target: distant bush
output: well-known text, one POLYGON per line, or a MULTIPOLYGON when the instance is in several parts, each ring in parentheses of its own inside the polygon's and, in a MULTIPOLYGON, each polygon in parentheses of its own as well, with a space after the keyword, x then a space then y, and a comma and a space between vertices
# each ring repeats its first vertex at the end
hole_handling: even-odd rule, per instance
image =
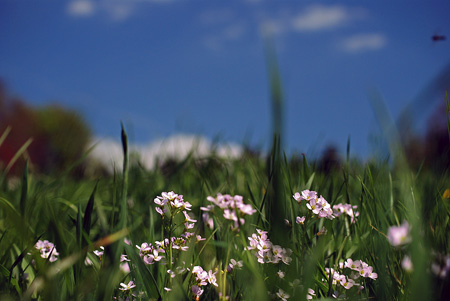
POLYGON ((446 117, 448 113, 446 107, 444 104, 437 108, 435 112, 430 117, 427 128, 426 133, 422 136, 415 134, 408 135, 408 138, 404 141, 405 153, 409 164, 416 169, 420 168, 431 169, 437 172, 442 172, 446 170, 450 167, 450 143, 446 117))
POLYGON ((9 96, 4 85, 0 83, 0 136, 10 130, 4 141, 0 146, 0 167, 5 168, 24 144, 31 139, 31 143, 26 150, 11 168, 9 174, 21 173, 25 160, 29 159, 30 165, 35 171, 44 173, 53 172, 61 172, 80 158, 85 151, 89 141, 91 132, 89 127, 80 115, 73 110, 54 105, 36 108, 31 107, 19 98, 9 96))

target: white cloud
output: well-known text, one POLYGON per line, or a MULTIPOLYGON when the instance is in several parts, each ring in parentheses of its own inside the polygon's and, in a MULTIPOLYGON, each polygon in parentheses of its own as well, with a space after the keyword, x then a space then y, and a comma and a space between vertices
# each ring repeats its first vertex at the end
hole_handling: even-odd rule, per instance
POLYGON ((284 23, 277 20, 271 19, 267 19, 262 22, 261 23, 260 28, 264 36, 265 35, 272 36, 281 34, 286 31, 286 27, 284 23))
POLYGON ((140 6, 148 5, 152 3, 160 5, 173 2, 177 0, 103 0, 99 1, 89 0, 73 0, 68 3, 66 10, 68 15, 76 17, 91 17, 99 15, 106 16, 110 20, 119 22, 124 21, 133 16, 138 11, 135 7, 140 6))
POLYGON ((350 21, 356 18, 362 17, 365 13, 361 10, 352 10, 343 6, 337 5, 333 6, 315 5, 311 5, 302 12, 293 18, 291 22, 292 28, 297 31, 316 31, 330 29, 342 26, 346 24, 350 21))
POLYGON ((386 46, 387 42, 386 38, 383 34, 377 33, 371 34, 361 34, 355 35, 345 39, 340 43, 340 47, 343 51, 351 53, 363 52, 364 51, 377 50, 381 49, 386 46))
MULTIPOLYGON (((183 160, 191 151, 194 158, 200 158, 208 156, 213 152, 220 157, 225 158, 236 158, 242 156, 243 150, 241 146, 232 143, 215 145, 209 140, 201 136, 187 135, 175 135, 166 139, 155 141, 147 145, 130 145, 129 148, 131 157, 136 156, 146 169, 154 169, 158 160, 163 161, 169 159, 173 159, 179 161, 183 160)), ((98 139, 91 144, 96 146, 89 155, 90 159, 100 163, 111 172, 115 169, 121 171, 123 160, 122 146, 119 142, 109 139, 98 139)))
POLYGON ((133 1, 108 1, 103 3, 103 7, 109 18, 114 21, 123 21, 127 19, 133 14, 135 10, 135 6, 133 1))
POLYGON ((356 20, 364 18, 367 14, 366 10, 361 8, 349 7, 338 5, 330 6, 314 4, 305 7, 300 12, 292 12, 291 10, 283 9, 276 12, 267 13, 267 12, 260 13, 258 17, 262 34, 279 35, 292 32, 298 32, 302 33, 315 32, 335 29, 347 25, 356 20))
POLYGON ((67 7, 67 13, 72 16, 79 17, 86 17, 94 15, 96 9, 94 4, 92 1, 86 0, 77 0, 69 3, 67 7))

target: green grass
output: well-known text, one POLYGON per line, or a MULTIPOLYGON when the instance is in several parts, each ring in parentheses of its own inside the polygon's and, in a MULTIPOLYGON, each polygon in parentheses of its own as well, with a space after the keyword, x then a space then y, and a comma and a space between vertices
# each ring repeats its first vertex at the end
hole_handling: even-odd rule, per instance
MULTIPOLYGON (((430 272, 431 263, 438 262, 438 254, 449 255, 449 198, 443 196, 450 185, 449 176, 409 170, 407 166, 397 166, 373 161, 363 164, 350 160, 347 165, 330 173, 322 173, 306 160, 282 159, 268 161, 246 153, 241 159, 226 161, 214 156, 201 160, 189 158, 164 173, 160 170, 147 171, 136 165, 128 167, 125 159, 124 172, 108 178, 76 180, 68 178, 55 178, 32 174, 26 170, 19 184, 10 188, 5 177, 0 194, 1 215, 0 220, 0 290, 4 298, 73 299, 110 299, 114 296, 120 296, 119 283, 134 280, 137 286, 134 290, 143 292, 143 298, 188 299, 192 297, 189 271, 172 279, 166 272, 170 264, 145 265, 134 246, 162 240, 167 234, 153 199, 164 191, 173 191, 180 194, 193 205, 190 215, 198 220, 194 231, 208 240, 190 246, 187 252, 173 252, 174 262, 173 269, 185 262, 185 266, 200 265, 206 270, 217 270, 218 288, 206 284, 202 299, 219 299, 219 292, 234 299, 268 298, 266 291, 277 292, 280 288, 289 293, 291 298, 300 299, 306 297, 306 288, 314 289, 318 297, 330 297, 336 286, 327 281, 326 267, 337 267, 337 263, 348 258, 360 259, 370 264, 378 275, 378 280, 363 279, 364 290, 351 289, 346 292, 349 297, 384 299, 435 299, 443 296, 448 279, 441 279, 430 272), (205 199, 218 193, 242 195, 246 204, 251 204, 258 212, 247 217, 239 232, 230 230, 226 220, 216 214, 214 230, 208 229, 202 221, 200 207, 210 203, 205 199), (304 202, 300 207, 291 195, 305 189, 314 190, 325 197, 332 206, 339 203, 357 204, 360 215, 354 225, 344 216, 332 220, 312 218, 304 225, 295 224, 295 216, 312 216, 304 202), (256 228, 268 231, 269 240, 293 251, 291 264, 259 264, 252 252, 244 250, 256 228), (401 248, 392 248, 385 236, 390 226, 402 224, 407 219, 412 227, 412 243, 401 248), (59 253, 59 260, 50 263, 31 250, 38 239, 54 242, 59 253), (130 259, 131 272, 127 275, 119 270, 119 260, 122 253, 130 259), (290 221, 290 225, 271 219, 271 211, 265 210, 282 204, 279 216, 290 221), (402 269, 401 261, 406 253, 413 259, 414 271, 410 274, 402 269), (243 261, 243 268, 229 273, 224 272, 231 258, 243 261), (106 247, 101 261, 91 252, 101 245, 106 247), (275 162, 280 183, 274 188, 272 171, 275 162), (86 254, 95 263, 91 267, 84 264, 86 254), (287 275, 281 280, 276 274, 281 268, 287 275), (316 235, 323 226, 328 230, 326 235, 316 235), (123 243, 124 236, 132 241, 132 247, 123 243), (296 278, 301 285, 294 288, 290 285, 296 278), (168 294, 163 288, 168 286, 173 289, 168 294), (272 195, 285 195, 281 200, 272 195)), ((183 221, 174 219, 172 225, 179 224, 183 221)))

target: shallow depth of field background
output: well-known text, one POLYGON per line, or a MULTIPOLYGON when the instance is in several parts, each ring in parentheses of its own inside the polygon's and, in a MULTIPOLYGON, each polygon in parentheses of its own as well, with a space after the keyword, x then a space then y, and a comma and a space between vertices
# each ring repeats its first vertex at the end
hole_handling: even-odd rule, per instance
POLYGON ((445 1, 422 2, 354 1, 163 1, 120 0, 106 1, 77 0, 73 1, 6 1, 0 4, 0 252, 0 297, 32 299, 107 299, 124 296, 119 284, 134 280, 145 298, 181 299, 194 297, 188 280, 168 277, 164 265, 142 265, 135 245, 164 239, 166 229, 155 209, 154 198, 169 190, 182 195, 193 205, 191 216, 198 220, 195 231, 209 240, 179 258, 221 274, 219 290, 208 284, 201 299, 218 299, 221 292, 233 299, 265 298, 283 289, 296 299, 306 298, 307 288, 313 288, 317 297, 331 297, 338 285, 327 283, 325 269, 351 257, 369 262, 379 279, 364 282, 365 290, 348 291, 349 298, 402 299, 444 299, 448 296, 450 204, 450 131, 448 99, 450 84, 450 4, 445 1), (218 193, 239 195, 257 211, 234 233, 220 214, 214 218, 221 231, 208 229, 200 208, 208 204, 207 197, 218 193), (293 249, 292 263, 286 267, 286 279, 276 278, 277 265, 258 265, 254 256, 243 249, 255 229, 267 230, 274 243, 293 249), (304 203, 299 205, 291 196, 306 189, 315 190, 332 204, 345 203, 357 206, 360 216, 354 225, 345 219, 327 220, 312 217, 304 203), (48 239, 56 244, 60 260, 54 265, 30 253, 38 239, 48 239), (411 225, 410 242, 398 247, 387 242, 389 227, 401 225, 406 220, 411 225), (124 251, 132 261, 132 274, 119 273, 119 258, 124 251), (243 260, 243 272, 225 273, 230 257, 243 260), (91 254, 101 243, 106 247, 103 262, 91 254), (415 268, 407 272, 402 263, 406 256, 411 257, 415 268), (305 226, 296 223, 296 217, 309 213, 305 226), (92 267, 82 263, 85 254, 96 262, 92 267), (124 235, 134 243, 129 248, 122 242, 124 235), (173 293, 163 290, 170 283, 173 293))
MULTIPOLYGON (((1 4, 0 29, 2 44, 0 51, 0 78, 2 82, 2 99, 13 99, 22 102, 32 110, 41 110, 54 105, 77 112, 87 126, 88 143, 118 141, 119 121, 125 124, 132 144, 141 149, 148 149, 151 143, 163 140, 173 135, 200 136, 212 141, 245 145, 266 151, 271 147, 271 120, 270 88, 267 64, 267 42, 274 47, 281 75, 283 99, 284 146, 288 154, 301 153, 317 158, 326 147, 333 146, 341 153, 345 153, 347 139, 351 138, 351 153, 363 159, 383 153, 386 147, 380 145, 379 126, 369 99, 373 93, 380 93, 395 121, 409 105, 409 128, 423 136, 432 115, 443 103, 449 80, 450 44, 448 40, 433 39, 448 36, 450 5, 445 1, 403 3, 346 1, 232 1, 225 3, 218 1, 98 1, 82 0, 76 1, 7 1, 1 4)), ((2 114, 15 115, 12 111, 10 101, 2 100, 2 114)))

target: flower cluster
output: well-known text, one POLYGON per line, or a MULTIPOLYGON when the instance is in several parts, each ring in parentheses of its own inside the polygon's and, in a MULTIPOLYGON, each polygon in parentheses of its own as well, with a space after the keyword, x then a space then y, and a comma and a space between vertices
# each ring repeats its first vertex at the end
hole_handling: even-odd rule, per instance
POLYGON ((256 256, 258 261, 263 264, 266 263, 271 263, 275 264, 281 261, 285 264, 289 264, 292 260, 290 256, 293 250, 280 247, 282 246, 272 244, 267 235, 268 232, 257 229, 257 233, 253 233, 251 237, 248 238, 250 242, 250 246, 245 249, 250 250, 254 250, 256 256))
POLYGON ((55 262, 58 258, 57 257, 59 254, 56 249, 54 244, 48 241, 49 240, 43 240, 45 241, 38 240, 34 247, 40 252, 40 256, 45 259, 47 259, 51 262, 55 262))
MULTIPOLYGON (((130 267, 128 263, 130 260, 128 259, 126 254, 121 254, 120 265, 120 269, 123 273, 128 274, 130 271, 130 267)), ((103 246, 99 246, 100 250, 94 250, 93 252, 99 259, 101 263, 103 257, 105 248, 103 246)), ((85 260, 85 265, 90 266, 94 265, 94 263, 88 258, 90 257, 86 257, 85 260)))
POLYGON ((306 299, 309 300, 313 299, 314 295, 315 297, 316 295, 315 291, 310 288, 308 288, 307 293, 306 299))
POLYGON ((436 254, 436 256, 437 262, 432 263, 431 268, 431 270, 434 274, 442 279, 445 279, 450 272, 450 253, 445 256, 444 256, 440 254, 436 254))
POLYGON ((350 277, 346 275, 342 274, 340 274, 335 270, 332 268, 325 268, 325 271, 328 275, 332 277, 332 284, 335 285, 339 284, 340 285, 347 290, 354 286, 359 286, 357 287, 362 288, 361 284, 356 283, 355 279, 359 278, 358 274, 354 273, 352 273, 350 277))
POLYGON ((334 216, 338 217, 343 214, 347 214, 351 219, 351 223, 355 223, 356 222, 356 218, 359 216, 359 212, 354 210, 355 209, 357 209, 357 206, 355 205, 352 206, 351 204, 345 204, 339 203, 341 204, 334 205, 333 208, 334 216))
POLYGON ((345 268, 348 268, 354 271, 358 272, 358 275, 365 278, 370 278, 374 280, 378 278, 378 274, 373 272, 373 267, 369 265, 361 260, 357 260, 353 261, 350 257, 349 259, 347 259, 344 265, 345 268))
POLYGON ((183 201, 183 195, 179 195, 172 192, 164 192, 159 196, 154 199, 154 203, 158 205, 158 207, 154 209, 163 217, 164 217, 166 213, 170 211, 171 214, 175 214, 178 211, 191 210, 192 205, 188 202, 183 201))
MULTIPOLYGON (((340 262, 339 267, 341 270, 347 268, 352 271, 350 275, 342 274, 332 268, 325 268, 325 273, 331 277, 332 285, 338 285, 342 287, 346 290, 348 290, 353 287, 357 287, 359 290, 363 290, 364 286, 360 283, 357 282, 360 277, 369 278, 376 280, 379 276, 373 272, 373 268, 366 263, 360 260, 356 260, 354 261, 350 258, 344 262, 340 262)), ((332 296, 336 298, 346 296, 335 290, 332 296)), ((321 279, 325 282, 327 280, 321 279)))
POLYGON ((209 283, 217 287, 218 286, 216 276, 214 275, 218 272, 213 272, 212 270, 206 271, 200 266, 194 266, 192 269, 192 273, 195 277, 195 284, 191 286, 193 287, 191 289, 192 293, 196 296, 201 296, 205 290, 201 287, 206 285, 209 283))
POLYGON ((165 253, 165 252, 164 248, 162 248, 160 243, 155 246, 151 246, 153 245, 145 242, 141 244, 141 246, 136 245, 136 248, 138 248, 140 257, 142 258, 145 264, 149 265, 162 260, 164 257, 159 254, 161 253, 165 253))
POLYGON ((238 229, 239 225, 243 225, 245 222, 244 217, 247 215, 251 215, 257 211, 249 204, 244 204, 242 196, 238 195, 232 196, 227 194, 223 195, 219 193, 216 198, 208 196, 207 200, 213 204, 199 208, 206 213, 203 214, 203 218, 206 224, 211 228, 213 228, 213 221, 208 212, 213 211, 215 207, 219 207, 223 212, 223 217, 228 220, 232 221, 234 223, 231 229, 238 229))
POLYGON ((322 196, 318 197, 317 192, 308 190, 305 190, 300 193, 296 192, 293 196, 300 206, 302 200, 305 200, 307 202, 306 207, 321 218, 326 218, 331 220, 335 218, 333 214, 333 209, 332 211, 331 206, 322 196))
POLYGON ((235 269, 238 269, 242 268, 243 265, 243 261, 237 261, 233 259, 230 259, 230 263, 228 264, 226 269, 228 273, 229 273, 235 269))

